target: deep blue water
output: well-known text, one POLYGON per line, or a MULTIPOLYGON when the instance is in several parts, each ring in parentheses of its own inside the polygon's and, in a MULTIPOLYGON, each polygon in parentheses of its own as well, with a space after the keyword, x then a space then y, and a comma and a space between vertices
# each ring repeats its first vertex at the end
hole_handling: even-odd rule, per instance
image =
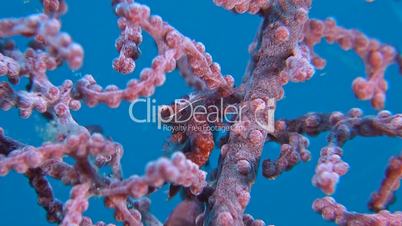
MULTIPOLYGON (((203 42, 216 61, 220 63, 223 72, 234 76, 239 84, 249 58, 247 47, 254 37, 261 19, 250 15, 237 15, 217 7, 209 0, 144 0, 140 2, 149 4, 154 14, 158 14, 184 34, 199 41, 203 42)), ((59 84, 65 79, 76 80, 88 73, 92 74, 101 85, 112 84, 123 86, 129 78, 138 76, 139 69, 132 75, 122 76, 112 70, 111 61, 117 54, 114 46, 114 42, 119 33, 116 24, 116 19, 110 6, 110 1, 79 0, 69 0, 69 13, 63 17, 63 31, 69 32, 75 41, 81 44, 85 50, 85 63, 80 70, 73 72, 65 67, 49 73, 49 77, 54 84, 59 84)), ((360 107, 368 114, 375 113, 368 102, 357 101, 351 90, 351 83, 355 77, 364 74, 363 64, 353 52, 344 52, 339 47, 322 44, 316 50, 328 60, 328 66, 322 71, 318 71, 310 81, 302 84, 290 84, 285 87, 286 98, 278 104, 276 118, 293 118, 311 111, 327 112, 336 111, 346 111, 353 107, 360 107)), ((290 226, 295 225, 309 226, 320 225, 332 225, 322 220, 320 216, 311 210, 313 199, 324 196, 319 190, 311 185, 311 180, 321 147, 325 145, 325 135, 311 139, 310 149, 313 156, 310 162, 296 166, 292 171, 284 174, 274 181, 269 181, 259 175, 252 191, 252 198, 247 211, 257 218, 263 219, 269 224, 290 226)), ((93 108, 84 107, 78 112, 73 113, 74 118, 82 125, 101 125, 107 135, 124 146, 125 154, 122 161, 125 175, 142 174, 146 163, 159 157, 162 153, 162 147, 169 133, 158 130, 155 124, 134 124, 128 116, 128 103, 124 103, 117 109, 110 109, 104 106, 93 108)), ((342 178, 334 197, 351 210, 368 213, 367 204, 370 193, 377 189, 382 179, 388 158, 402 151, 402 143, 400 139, 388 138, 356 138, 345 146, 345 159, 351 166, 349 173, 342 178)), ((363 0, 340 0, 336 1, 314 0, 311 17, 318 18, 334 17, 340 25, 350 28, 356 28, 371 36, 402 49, 402 1, 391 0, 368 3, 363 0)), ((5 177, 0 178, 0 226, 47 225, 44 212, 36 203, 36 196, 23 176, 12 173, 5 177)), ((8 135, 29 144, 38 145, 42 142, 39 129, 44 127, 45 121, 37 114, 26 120, 19 119, 16 109, 8 112, 0 112, 0 126, 4 128, 8 135)), ((154 96, 160 104, 167 103, 191 91, 176 72, 168 75, 165 85, 157 89, 154 96)), ((402 112, 402 79, 395 65, 387 70, 386 76, 390 86, 386 105, 386 109, 396 113, 402 112)), ((1 0, 0 17, 18 17, 40 12, 41 6, 34 0, 17 0, 9 1, 1 0)), ((163 221, 179 199, 167 201, 166 192, 168 187, 164 187, 152 195, 152 210, 163 221)), ((104 208, 100 200, 92 199, 87 214, 95 220, 112 221, 112 211, 104 208)), ((156 51, 151 39, 147 35, 142 46, 142 56, 138 63, 138 69, 148 66, 156 51)), ((68 189, 55 181, 54 186, 59 198, 65 201, 68 197, 68 189)), ((402 210, 402 201, 398 200, 390 210, 402 210)), ((263 157, 274 157, 278 154, 271 150, 263 152, 263 157)), ((402 191, 398 191, 397 196, 402 197, 402 191)), ((4 81, 5 77, 0 77, 0 81, 4 81)))

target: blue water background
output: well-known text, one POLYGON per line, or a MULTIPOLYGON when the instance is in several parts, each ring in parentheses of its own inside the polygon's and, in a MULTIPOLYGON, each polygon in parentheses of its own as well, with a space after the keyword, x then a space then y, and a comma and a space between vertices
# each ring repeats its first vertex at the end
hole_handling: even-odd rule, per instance
MULTIPOLYGON (((261 21, 257 16, 235 14, 214 6, 211 0, 144 0, 152 9, 153 13, 159 15, 187 36, 203 42, 216 61, 220 63, 223 72, 234 76, 238 85, 242 77, 249 58, 247 47, 253 39, 261 21)), ((53 84, 60 84, 65 79, 76 80, 86 74, 92 74, 101 85, 114 84, 123 87, 130 78, 137 77, 141 68, 148 66, 156 51, 153 41, 147 35, 141 47, 143 53, 138 63, 138 68, 134 74, 123 76, 113 71, 111 67, 111 61, 117 54, 113 44, 119 33, 116 24, 116 18, 110 6, 110 1, 80 0, 69 0, 69 13, 64 16, 62 30, 70 33, 74 40, 85 48, 85 63, 80 70, 73 72, 65 66, 48 74, 53 84)), ((286 93, 285 99, 278 104, 276 118, 293 118, 311 111, 325 112, 338 111, 344 112, 353 107, 360 107, 368 114, 375 114, 369 103, 356 100, 351 90, 351 83, 355 77, 364 75, 364 68, 362 62, 353 52, 344 52, 337 46, 331 46, 324 43, 317 48, 317 52, 328 60, 328 65, 323 71, 318 71, 310 81, 302 84, 289 84, 285 87, 286 93)), ((261 170, 253 188, 251 201, 246 210, 257 218, 263 219, 269 224, 290 226, 297 225, 307 226, 324 225, 333 225, 322 220, 320 216, 312 211, 311 206, 314 199, 324 196, 319 190, 311 185, 311 180, 321 147, 325 146, 325 134, 311 140, 310 149, 312 153, 312 161, 298 166, 271 182, 261 176, 261 170)), ((125 175, 142 174, 146 163, 161 156, 163 144, 169 133, 157 129, 156 124, 136 124, 131 121, 128 114, 128 103, 124 103, 117 109, 110 109, 104 106, 93 108, 84 107, 78 112, 73 113, 74 118, 82 125, 101 125, 106 134, 124 146, 125 154, 122 160, 125 175)), ((402 143, 400 139, 390 138, 357 138, 346 144, 344 158, 351 166, 349 173, 342 178, 334 197, 351 210, 363 212, 367 212, 367 203, 370 193, 377 189, 382 179, 389 157, 402 151, 402 143)), ((371 36, 402 49, 402 1, 385 0, 368 3, 363 0, 341 0, 335 1, 315 0, 311 12, 311 17, 318 18, 335 17, 339 24, 349 28, 357 28, 371 36)), ((11 172, 7 177, 0 178, 0 226, 25 226, 49 225, 45 220, 45 213, 36 203, 36 195, 29 186, 26 177, 11 172)), ((39 145, 42 137, 38 131, 45 126, 45 121, 37 114, 26 120, 19 119, 16 109, 8 112, 0 112, 0 126, 4 128, 7 134, 28 144, 39 145)), ((154 98, 162 105, 191 92, 177 72, 168 75, 164 86, 157 88, 154 98)), ((385 108, 395 113, 402 112, 402 79, 395 65, 388 69, 386 75, 390 87, 385 108)), ((0 17, 18 17, 40 12, 42 7, 35 1, 13 0, 9 1, 1 0, 0 17)), ((165 219, 174 206, 178 202, 178 198, 168 201, 166 195, 167 187, 163 187, 152 196, 152 210, 161 220, 165 219)), ((113 221, 112 211, 104 207, 100 199, 91 199, 89 209, 85 214, 96 220, 113 221)), ((64 187, 61 183, 53 182, 57 196, 62 200, 68 199, 69 188, 64 187)), ((263 158, 278 156, 278 146, 265 147, 263 158)), ((390 208, 396 210, 402 210, 402 199, 390 208)), ((215 150, 212 165, 216 165, 217 150, 215 150)), ((24 43, 23 38, 18 38, 18 43, 24 43)), ((402 191, 398 191, 397 195, 402 198, 402 191)), ((0 77, 0 81, 6 81, 5 77, 0 77)))

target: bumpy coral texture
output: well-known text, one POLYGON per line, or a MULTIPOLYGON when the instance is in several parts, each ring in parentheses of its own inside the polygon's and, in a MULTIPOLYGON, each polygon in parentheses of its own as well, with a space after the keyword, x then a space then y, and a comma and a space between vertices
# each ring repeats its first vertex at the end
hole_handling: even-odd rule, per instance
MULTIPOLYGON (((393 63, 402 67, 402 58, 394 47, 380 42, 356 30, 343 28, 332 19, 321 20, 308 18, 312 0, 213 0, 216 5, 238 14, 249 13, 262 18, 263 24, 249 49, 251 57, 247 72, 240 86, 234 87, 233 76, 223 74, 218 63, 214 62, 204 45, 185 36, 158 16, 152 14, 148 7, 133 0, 112 0, 111 5, 115 12, 120 33, 115 44, 118 53, 112 64, 114 69, 123 74, 132 73, 136 68, 135 60, 139 58, 143 32, 148 33, 156 43, 158 51, 149 68, 142 69, 139 79, 131 79, 123 89, 111 84, 104 88, 97 84, 94 75, 86 75, 77 82, 66 80, 60 85, 51 84, 46 73, 56 69, 64 62, 72 69, 77 69, 82 65, 85 50, 68 34, 61 31, 61 17, 68 11, 65 0, 42 0, 43 12, 25 17, 0 19, 0 76, 6 76, 8 81, 0 82, 0 109, 5 110, 17 108, 22 118, 27 118, 36 111, 51 119, 57 131, 53 140, 36 147, 7 136, 0 127, 0 176, 6 176, 11 170, 26 176, 38 197, 38 204, 46 210, 48 222, 66 226, 114 225, 103 222, 94 222, 84 215, 91 197, 102 197, 106 206, 114 210, 116 220, 130 226, 163 224, 150 212, 150 200, 146 197, 166 183, 170 184, 170 197, 181 191, 183 200, 172 212, 165 225, 266 225, 261 221, 244 212, 251 197, 250 190, 255 179, 264 144, 272 141, 281 145, 279 158, 262 160, 262 174, 269 179, 276 178, 300 162, 309 161, 312 155, 308 149, 310 137, 329 132, 328 144, 322 148, 312 183, 328 196, 315 200, 312 208, 326 219, 341 225, 402 225, 402 212, 390 212, 386 210, 395 198, 394 193, 399 187, 402 176, 402 155, 391 157, 382 185, 372 196, 369 206, 376 213, 366 214, 350 212, 331 197, 342 176, 348 172, 349 166, 342 158, 346 142, 358 136, 369 137, 381 136, 402 137, 402 115, 383 110, 388 86, 384 76, 386 68, 393 63), (147 164, 144 175, 123 176, 120 163, 124 151, 120 144, 98 133, 94 133, 74 120, 70 112, 79 110, 82 104, 93 107, 102 103, 116 109, 122 101, 131 101, 152 95, 157 87, 163 85, 167 73, 177 69, 194 90, 188 101, 204 106, 213 106, 223 99, 223 107, 230 104, 241 106, 245 109, 235 122, 203 123, 207 113, 197 115, 185 122, 169 121, 170 126, 185 126, 186 131, 173 130, 169 143, 176 146, 176 152, 147 164), (308 113, 296 119, 282 119, 271 122, 268 114, 284 96, 283 86, 289 82, 305 82, 326 65, 325 61, 313 49, 322 39, 358 54, 366 66, 366 77, 357 77, 351 86, 358 99, 371 100, 372 106, 379 111, 377 115, 366 117, 360 109, 354 108, 347 113, 308 113), (48 180, 49 176, 72 188, 69 200, 63 203, 56 198, 48 180), (202 168, 208 161, 215 147, 220 148, 219 163, 208 175, 202 168), (32 40, 25 50, 19 50, 10 38, 20 35, 32 40), (231 129, 222 138, 220 142, 216 142, 211 127, 222 128, 229 125, 231 129), (24 79, 30 80, 26 89, 15 85, 24 79), (260 125, 262 121, 271 125, 272 130, 260 125), (107 175, 100 173, 104 168, 111 172, 107 175), (67 161, 67 157, 75 162, 67 161)), ((160 110, 161 118, 191 115, 185 107, 173 103, 170 111, 160 110)))

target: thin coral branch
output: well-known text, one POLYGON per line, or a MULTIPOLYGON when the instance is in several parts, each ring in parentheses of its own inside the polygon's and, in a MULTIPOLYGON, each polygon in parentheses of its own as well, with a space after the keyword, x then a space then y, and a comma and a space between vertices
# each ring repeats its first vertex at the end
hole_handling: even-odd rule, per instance
POLYGON ((262 10, 266 10, 270 6, 271 2, 271 0, 214 0, 214 3, 218 6, 220 6, 228 10, 232 10, 237 13, 243 13, 247 12, 252 14, 256 14, 262 10))
POLYGON ((349 212, 344 206, 337 203, 333 198, 329 197, 324 198, 315 200, 313 204, 313 209, 318 212, 322 215, 324 219, 332 221, 341 226, 354 225, 359 225, 376 226, 385 225, 396 226, 402 224, 402 212, 398 211, 394 213, 384 210, 376 214, 362 214, 354 212, 349 212))
MULTIPOLYGON (((52 188, 46 177, 46 173, 40 167, 35 169, 31 169, 26 172, 25 175, 28 179, 31 186, 34 189, 38 196, 38 204, 44 208, 47 214, 47 219, 49 222, 60 223, 63 217, 62 210, 62 203, 55 198, 52 188)), ((26 145, 19 142, 8 137, 4 136, 2 129, 0 127, 0 154, 4 156, 8 155, 17 149, 25 147, 26 145)))
POLYGON ((282 137, 283 140, 278 140, 281 144, 280 151, 280 155, 278 159, 274 161, 268 159, 263 161, 262 169, 263 171, 263 175, 269 179, 273 179, 280 175, 283 171, 288 171, 294 167, 298 163, 301 161, 306 162, 311 159, 311 154, 309 150, 307 150, 309 143, 308 139, 301 135, 297 133, 289 133, 286 138, 282 137))
POLYGON ((81 46, 72 42, 71 37, 66 33, 60 33, 61 23, 56 19, 50 18, 44 14, 38 14, 23 18, 15 19, 4 19, 0 20, 0 37, 3 38, 18 35, 22 35, 28 37, 34 37, 36 41, 45 45, 50 53, 55 53, 55 56, 60 58, 66 60, 69 65, 72 69, 76 69, 81 66, 83 58, 83 50, 81 46))
POLYGON ((97 156, 99 155, 104 156, 113 156, 120 147, 118 144, 109 141, 105 139, 99 134, 95 134, 90 136, 86 133, 80 133, 82 134, 70 136, 63 143, 45 144, 40 147, 36 148, 29 146, 14 150, 10 155, 0 160, 0 171, 3 176, 13 169, 20 173, 24 173, 29 169, 40 167, 46 160, 60 160, 64 155, 68 155, 75 157, 90 155, 97 156))
POLYGON ((64 207, 64 215, 65 215, 61 224, 59 225, 64 226, 73 226, 77 225, 78 226, 81 222, 83 218, 82 217, 82 213, 87 209, 89 205, 88 200, 90 196, 89 189, 90 189, 90 185, 89 183, 85 183, 83 184, 79 184, 74 186, 71 191, 70 198, 66 203, 64 207))
POLYGON ((313 180, 313 184, 318 187, 327 194, 333 194, 340 177, 348 171, 349 165, 341 159, 343 152, 342 147, 346 141, 350 140, 357 136, 371 137, 374 136, 379 136, 402 137, 402 114, 391 115, 389 112, 383 111, 376 116, 361 117, 360 113, 349 118, 341 114, 337 113, 332 114, 330 121, 336 121, 335 125, 332 129, 328 138, 329 144, 321 150, 320 157, 313 180))
POLYGON ((381 185, 378 191, 372 194, 369 206, 372 210, 378 211, 386 209, 388 205, 395 201, 394 192, 398 190, 400 185, 400 181, 402 178, 402 156, 395 156, 390 159, 389 164, 387 168, 385 173, 385 177, 381 184, 381 185))
POLYGON ((122 100, 132 101, 136 99, 140 96, 149 96, 153 94, 155 87, 162 85, 165 80, 165 74, 173 71, 176 67, 176 62, 182 58, 186 57, 194 75, 195 75, 205 82, 210 89, 215 89, 219 88, 226 92, 230 91, 233 84, 233 79, 230 75, 223 77, 221 71, 219 64, 212 61, 212 57, 206 52, 203 44, 195 42, 184 36, 175 29, 163 21, 160 16, 150 16, 150 10, 147 6, 136 3, 130 0, 125 0, 116 4, 115 11, 120 18, 119 23, 119 27, 124 30, 116 44, 117 49, 120 50, 120 56, 114 62, 114 68, 123 73, 130 73, 135 69, 134 60, 138 54, 138 45, 141 41, 141 31, 144 30, 150 34, 157 44, 158 50, 158 55, 153 59, 151 68, 142 69, 139 80, 133 80, 129 81, 125 89, 120 89, 116 86, 111 85, 103 89, 98 85, 92 76, 87 76, 78 83, 78 95, 85 99, 88 105, 93 106, 99 103, 105 103, 111 107, 118 107, 122 100))
POLYGON ((65 0, 41 0, 42 3, 44 8, 44 12, 49 15, 55 16, 59 16, 65 14, 67 11, 67 5, 65 0))
POLYGON ((313 51, 314 46, 317 45, 324 37, 328 43, 335 43, 345 50, 349 50, 353 49, 362 59, 366 67, 367 78, 357 77, 353 83, 353 91, 358 98, 364 100, 371 100, 372 106, 377 109, 383 109, 388 85, 384 78, 385 71, 390 64, 397 63, 397 56, 396 51, 392 46, 381 43, 377 40, 369 38, 361 32, 353 29, 346 29, 336 24, 335 20, 331 19, 324 20, 326 21, 316 20, 309 20, 305 27, 304 34, 305 32, 304 43, 310 48, 313 59, 312 60, 313 63, 317 68, 322 69, 325 65, 325 60, 321 58, 315 53, 313 51))
POLYGON ((166 182, 189 187, 194 194, 200 193, 205 185, 205 172, 198 169, 197 165, 186 159, 183 154, 176 153, 172 157, 171 162, 164 158, 162 158, 156 162, 148 164, 145 177, 134 176, 126 180, 112 184, 110 188, 103 189, 99 190, 99 194, 106 196, 125 195, 129 195, 135 198, 139 198, 147 194, 149 187, 160 187, 166 182))

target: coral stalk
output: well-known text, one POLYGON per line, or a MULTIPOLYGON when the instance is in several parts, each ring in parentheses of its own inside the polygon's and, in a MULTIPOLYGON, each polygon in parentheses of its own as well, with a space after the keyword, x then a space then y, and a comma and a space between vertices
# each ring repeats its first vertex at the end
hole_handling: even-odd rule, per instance
POLYGON ((214 193, 210 198, 208 207, 209 211, 206 223, 210 225, 243 225, 243 212, 249 201, 251 185, 255 179, 263 144, 267 135, 268 131, 260 126, 257 121, 262 119, 256 118, 258 110, 265 109, 268 113, 269 104, 269 99, 280 100, 283 95, 283 89, 279 74, 286 67, 285 62, 298 47, 298 41, 301 37, 304 23, 307 19, 307 11, 311 3, 310 1, 275 1, 270 9, 272 11, 264 16, 264 21, 258 38, 257 45, 259 48, 254 50, 252 63, 254 66, 247 84, 247 92, 242 104, 246 106, 248 110, 244 112, 241 117, 241 121, 237 122, 231 130, 229 142, 221 147, 221 157, 216 188, 214 193), (275 14, 282 14, 282 19, 276 17, 275 14), (289 35, 282 35, 283 30, 289 35))

